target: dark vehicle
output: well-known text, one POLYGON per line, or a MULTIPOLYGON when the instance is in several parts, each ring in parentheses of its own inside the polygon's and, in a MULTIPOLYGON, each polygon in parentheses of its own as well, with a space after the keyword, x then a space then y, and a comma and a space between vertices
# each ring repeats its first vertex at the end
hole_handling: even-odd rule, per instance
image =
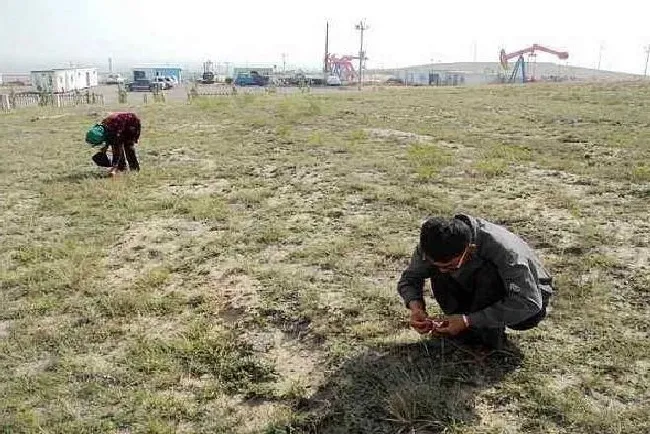
POLYGON ((136 80, 127 84, 126 87, 127 91, 132 92, 152 92, 159 91, 163 89, 163 83, 153 81, 145 79, 146 80, 136 80))
POLYGON ((164 82, 157 81, 147 78, 146 72, 141 70, 133 70, 133 81, 126 84, 126 90, 130 92, 154 92, 159 91, 165 89, 166 86, 164 82))
POLYGON ((250 73, 239 73, 235 79, 233 84, 240 86, 263 86, 267 85, 269 81, 269 77, 261 75, 255 71, 251 71, 250 73))
POLYGON ((297 73, 287 80, 287 84, 295 86, 320 86, 328 84, 326 79, 318 75, 311 74, 309 75, 302 73, 297 73))
POLYGON ((152 82, 161 84, 161 89, 166 90, 170 89, 173 87, 174 83, 171 79, 172 78, 167 77, 157 76, 152 81, 152 82))
POLYGON ((204 84, 214 84, 215 82, 215 76, 213 72, 207 71, 202 74, 202 78, 201 82, 204 84))

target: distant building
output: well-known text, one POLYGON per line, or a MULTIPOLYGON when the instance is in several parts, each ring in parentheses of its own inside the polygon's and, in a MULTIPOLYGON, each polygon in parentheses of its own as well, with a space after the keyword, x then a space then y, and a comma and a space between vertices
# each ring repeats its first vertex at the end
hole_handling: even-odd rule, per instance
POLYGON ((179 83, 183 80, 182 73, 182 68, 174 65, 140 65, 133 67, 133 80, 151 80, 157 77, 170 77, 176 79, 179 83))
POLYGON ((98 85, 98 80, 96 68, 70 68, 66 69, 56 69, 36 71, 31 71, 31 85, 39 91, 58 93, 64 93, 91 88, 98 85))
POLYGON ((412 70, 397 70, 395 76, 405 84, 410 85, 454 86, 456 86, 465 84, 466 74, 462 72, 452 71, 434 71, 412 70))
POLYGON ((30 83, 30 73, 2 73, 2 84, 7 85, 15 84, 18 85, 26 85, 30 83))

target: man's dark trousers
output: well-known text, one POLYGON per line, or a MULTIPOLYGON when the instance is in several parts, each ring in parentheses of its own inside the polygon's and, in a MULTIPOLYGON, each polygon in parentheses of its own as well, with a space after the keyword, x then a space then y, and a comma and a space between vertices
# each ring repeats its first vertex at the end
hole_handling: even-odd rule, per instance
MULTIPOLYGON (((451 274, 441 273, 432 279, 433 295, 443 311, 446 315, 459 314, 467 314, 479 311, 493 304, 506 297, 506 289, 497 269, 491 262, 485 261, 471 276, 471 288, 465 288, 456 281, 451 274)), ((476 338, 488 346, 499 348, 503 345, 505 328, 493 328, 477 329, 470 329, 471 338, 476 338)), ((519 323, 507 327, 514 330, 528 330, 538 325, 541 320, 545 318, 550 295, 542 290, 542 310, 537 314, 519 323)))

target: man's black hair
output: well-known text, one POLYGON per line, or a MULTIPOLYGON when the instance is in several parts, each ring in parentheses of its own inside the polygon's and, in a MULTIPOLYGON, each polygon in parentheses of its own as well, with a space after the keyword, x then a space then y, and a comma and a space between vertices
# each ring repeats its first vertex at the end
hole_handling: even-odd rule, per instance
POLYGON ((461 220, 455 219, 450 220, 439 217, 430 217, 421 225, 420 240, 420 245, 423 252, 429 259, 438 262, 446 262, 461 254, 471 241, 471 228, 461 220))

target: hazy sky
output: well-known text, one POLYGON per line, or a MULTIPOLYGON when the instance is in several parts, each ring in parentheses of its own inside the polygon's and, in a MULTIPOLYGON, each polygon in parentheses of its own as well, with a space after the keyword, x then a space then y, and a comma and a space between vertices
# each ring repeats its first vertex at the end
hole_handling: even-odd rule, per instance
MULTIPOLYGON (((603 44, 601 68, 642 74, 645 60, 644 46, 650 43, 650 3, 644 0, 592 1, 573 0, 509 1, 462 1, 382 1, 324 0, 320 1, 190 0, 171 2, 159 0, 0 0, 0 71, 8 69, 11 65, 37 62, 57 67, 66 62, 104 61, 111 55, 120 66, 140 61, 199 62, 209 59, 220 62, 282 63, 281 53, 287 53, 287 64, 318 66, 323 56, 325 21, 330 20, 330 51, 339 54, 358 52, 359 36, 353 25, 364 17, 370 27, 365 36, 369 68, 438 62, 473 61, 475 46, 477 61, 497 61, 500 47, 512 51, 537 43, 569 51, 571 65, 593 67, 597 65, 601 43, 603 44)), ((552 56, 540 55, 537 61, 556 61, 552 56)))

